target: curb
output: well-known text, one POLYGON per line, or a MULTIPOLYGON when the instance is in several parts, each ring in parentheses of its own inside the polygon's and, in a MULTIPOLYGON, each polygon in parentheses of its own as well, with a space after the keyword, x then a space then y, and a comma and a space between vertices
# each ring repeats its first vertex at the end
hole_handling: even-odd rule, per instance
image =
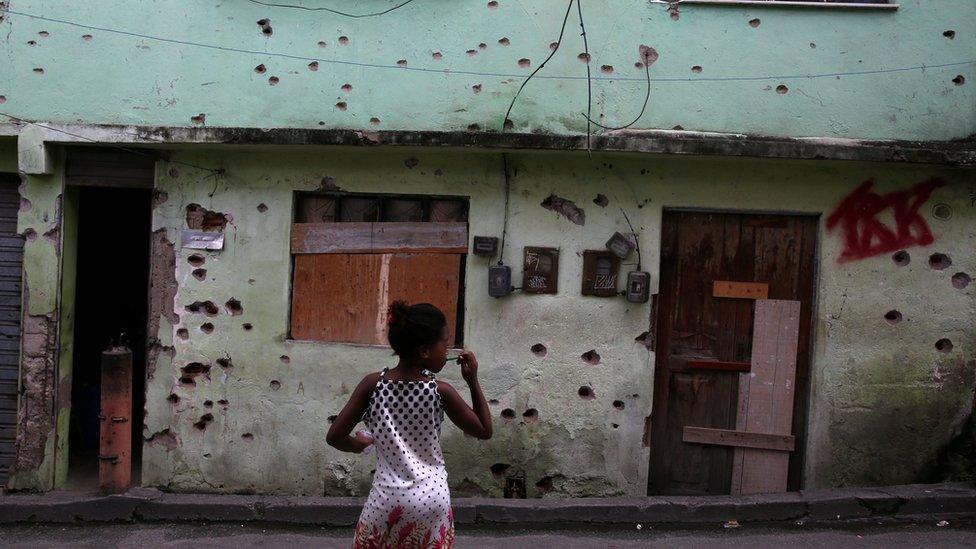
MULTIPOLYGON (((455 522, 459 524, 491 524, 526 527, 625 524, 694 526, 723 524, 727 522, 770 524, 838 524, 867 521, 976 520, 976 487, 964 483, 928 485, 908 485, 879 488, 846 489, 754 495, 738 497, 718 496, 511 499, 459 498, 453 500, 455 522)), ((27 523, 130 522, 247 522, 346 527, 355 525, 365 498, 276 496, 165 493, 151 488, 134 488, 124 494, 105 496, 64 492, 40 494, 13 494, 0 497, 0 524, 27 523)))

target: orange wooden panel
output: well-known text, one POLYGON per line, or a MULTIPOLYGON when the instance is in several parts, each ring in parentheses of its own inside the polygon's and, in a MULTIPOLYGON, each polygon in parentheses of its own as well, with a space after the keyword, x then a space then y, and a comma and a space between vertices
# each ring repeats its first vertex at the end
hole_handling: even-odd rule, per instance
POLYGON ((300 340, 364 343, 383 343, 377 339, 376 328, 380 298, 378 284, 382 268, 383 256, 378 254, 309 254, 295 256, 291 329, 291 337, 300 340))
POLYGON ((768 284, 763 283, 726 281, 714 281, 713 292, 713 297, 752 299, 768 299, 768 284))
MULTIPOLYGON (((387 304, 400 299, 411 304, 426 302, 437 306, 446 316, 449 335, 448 341, 453 345, 455 338, 455 329, 458 310, 458 299, 460 280, 460 268, 462 256, 455 254, 428 253, 424 254, 395 254, 390 261, 387 304)), ((386 333, 380 333, 384 343, 386 333)))

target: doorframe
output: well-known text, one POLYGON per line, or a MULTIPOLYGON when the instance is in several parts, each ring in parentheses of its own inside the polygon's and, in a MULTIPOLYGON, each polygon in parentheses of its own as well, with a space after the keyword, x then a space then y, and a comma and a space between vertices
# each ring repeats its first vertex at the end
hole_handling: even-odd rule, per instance
MULTIPOLYGON (((812 386, 812 376, 815 365, 815 351, 818 340, 817 319, 820 306, 820 288, 822 261, 823 212, 781 209, 738 209, 686 206, 671 206, 663 205, 660 210, 661 220, 658 233, 663 236, 664 232, 664 218, 666 212, 689 213, 701 213, 808 217, 815 218, 814 253, 811 267, 813 271, 810 310, 809 343, 807 351, 807 368, 802 386, 795 383, 793 419, 793 433, 796 438, 796 450, 790 455, 788 475, 788 491, 802 491, 806 485, 805 471, 810 428, 810 406, 812 386)), ((663 328, 659 316, 660 307, 652 307, 650 323, 655 329, 653 336, 655 343, 661 340, 659 331, 663 328)), ((659 419, 654 416, 655 403, 652 401, 652 409, 649 417, 650 425, 647 436, 651 444, 651 454, 656 450, 653 445, 655 429, 658 429, 659 419)), ((658 369, 657 350, 655 345, 652 387, 652 395, 656 395, 658 369)), ((663 245, 663 238, 658 245, 658 292, 660 292, 661 256, 663 245)), ((648 462, 647 494, 652 493, 653 467, 648 462)), ((649 462, 653 459, 652 455, 647 458, 649 462)))

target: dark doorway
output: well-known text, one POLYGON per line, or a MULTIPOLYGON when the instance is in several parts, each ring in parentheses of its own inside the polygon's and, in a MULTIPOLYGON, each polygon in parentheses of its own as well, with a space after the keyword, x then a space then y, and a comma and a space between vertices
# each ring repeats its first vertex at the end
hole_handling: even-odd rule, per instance
POLYGON ((665 211, 662 222, 660 286, 658 295, 657 338, 649 490, 650 494, 698 495, 731 493, 733 447, 697 444, 682 440, 685 426, 727 430, 736 428, 739 376, 738 372, 698 368, 702 361, 748 364, 751 358, 754 300, 714 297, 712 284, 718 280, 767 284, 769 299, 801 302, 792 420, 796 449, 789 458, 789 489, 799 489, 804 444, 817 231, 817 216, 803 216, 674 211, 665 211))
POLYGON ((77 263, 69 450, 68 487, 75 489, 95 489, 98 484, 98 467, 101 353, 112 345, 124 344, 133 351, 132 454, 133 485, 139 485, 142 443, 149 279, 151 211, 151 190, 107 187, 81 187, 75 189, 78 202, 77 263))

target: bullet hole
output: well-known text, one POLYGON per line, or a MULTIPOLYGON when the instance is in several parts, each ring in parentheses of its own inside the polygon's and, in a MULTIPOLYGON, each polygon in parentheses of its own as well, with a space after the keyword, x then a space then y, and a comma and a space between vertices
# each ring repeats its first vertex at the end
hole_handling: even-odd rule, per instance
POLYGON ((947 338, 943 338, 936 342, 935 347, 939 352, 946 353, 950 353, 953 349, 953 345, 951 341, 947 338))
POLYGON ((290 362, 290 357, 287 355, 281 355, 279 358, 282 363, 285 364, 289 364, 290 362))
POLYGON ((409 158, 404 161, 404 164, 408 169, 412 169, 419 164, 419 160, 415 158, 409 158))
POLYGON ((279 83, 280 79, 276 76, 271 76, 268 80, 269 85, 274 86, 275 86, 279 83))
POLYGON ((478 48, 482 50, 484 50, 487 48, 487 44, 483 43, 479 43, 478 48))
POLYGON ((205 257, 199 254, 191 254, 187 259, 188 263, 194 267, 198 267, 202 266, 205 262, 205 257))
POLYGON ((243 314, 243 308, 240 301, 234 298, 230 298, 225 304, 225 307, 227 311, 231 316, 235 316, 243 314))
POLYGON ((702 70, 703 70, 701 66, 696 65, 691 68, 691 70, 692 72, 697 74, 702 72, 702 70))
POLYGON ((185 328, 179 328, 176 333, 178 338, 185 341, 189 339, 189 333, 187 329, 185 328))
POLYGON ((198 422, 194 423, 194 427, 200 430, 205 430, 208 423, 213 422, 213 416, 210 412, 200 417, 198 422))
POLYGON ((213 407, 213 401, 209 400, 205 400, 204 403, 204 407, 211 408, 213 407))
POLYGON ((272 380, 269 385, 272 390, 276 390, 280 389, 281 385, 281 383, 277 380, 272 380))
POLYGON ((38 35, 44 38, 46 38, 50 35, 48 31, 41 31, 37 33, 39 34, 38 35))
POLYGON ((954 30, 947 30, 943 32, 943 36, 949 39, 954 39, 956 34, 954 30))
POLYGON ((594 350, 589 350, 581 355, 581 359, 585 362, 591 365, 598 365, 601 359, 600 355, 594 350))
POLYGON ((789 90, 787 86, 781 84, 776 87, 776 92, 779 94, 787 94, 789 90))
POLYGON ((521 68, 526 68, 530 67, 531 63, 529 59, 527 58, 522 58, 518 60, 518 66, 521 68))
POLYGON ((531 347, 531 351, 534 355, 538 357, 543 358, 547 356, 548 350, 546 346, 540 343, 537 343, 531 347))
POLYGON ((203 112, 199 114, 190 118, 191 122, 191 123, 201 125, 205 124, 205 120, 206 116, 203 112))
POLYGON ((34 68, 33 71, 36 74, 44 75, 44 70, 45 69, 37 67, 39 68, 34 68))
POLYGON ((938 270, 943 270, 951 266, 952 262, 950 257, 945 254, 941 253, 935 253, 930 256, 928 262, 931 269, 938 270))
POLYGON ((885 320, 891 325, 895 325, 899 323, 903 320, 903 316, 898 310, 892 310, 887 312, 884 316, 885 320))
POLYGON ((972 278, 968 274, 964 272, 960 272, 953 275, 951 279, 953 287, 957 289, 964 289, 972 282, 972 278))
POLYGON ((609 65, 602 65, 601 68, 601 72, 605 74, 611 74, 615 71, 614 70, 613 66, 609 65))
POLYGON ((226 357, 222 357, 216 360, 216 362, 225 372, 229 372, 233 370, 233 366, 232 359, 228 356, 226 357))
POLYGON ((470 124, 466 129, 470 132, 476 132, 481 130, 479 129, 481 129, 479 124, 470 124))
POLYGON ((191 203, 186 208, 186 220, 188 228, 192 230, 215 231, 222 231, 231 219, 230 215, 219 212, 209 210, 195 203, 191 203))
POLYGON ((649 46, 643 44, 639 46, 639 54, 642 61, 644 65, 648 67, 652 65, 658 60, 659 56, 658 52, 653 48, 649 46))
POLYGON ((496 9, 500 6, 497 0, 492 0, 487 3, 487 7, 490 9, 496 9))
POLYGON ((32 46, 36 46, 37 44, 38 43, 34 40, 29 40, 28 42, 27 40, 27 45, 32 46))
POLYGON ((337 415, 331 415, 327 417, 327 419, 328 423, 332 423, 337 419, 337 415))
POLYGON ((214 330, 214 324, 208 322, 206 323, 201 324, 200 329, 203 333, 207 334, 211 334, 214 330))
POLYGON ((180 174, 179 170, 176 168, 170 168, 168 171, 168 175, 172 178, 178 178, 180 174))
POLYGON ((82 38, 85 41, 90 41, 93 39, 92 35, 86 34, 87 35, 82 35, 81 39, 82 38))
POLYGON ((965 82, 965 77, 962 75, 958 75, 952 79, 952 81, 955 85, 960 86, 964 84, 965 82))
POLYGON ((553 478, 548 476, 544 477, 535 483, 535 487, 542 492, 547 492, 553 490, 553 478))
POLYGON ((940 203, 934 206, 932 210, 932 216, 940 220, 946 221, 952 218, 953 212, 951 207, 948 204, 940 203))
POLYGON ((26 240, 30 242, 34 241, 37 237, 37 232, 33 229, 29 228, 25 230, 23 234, 26 240))
POLYGON ((242 323, 242 327, 245 331, 249 331, 252 330, 253 326, 251 323, 244 323, 243 325, 242 323))
POLYGON ((902 250, 897 252, 892 255, 892 259, 895 264, 900 267, 907 266, 911 261, 909 252, 902 250))
POLYGON ((396 65, 401 67, 405 67, 407 66, 407 62, 405 59, 401 59, 396 62, 396 65))
POLYGON ((188 385, 195 385, 196 378, 202 376, 209 379, 210 365, 197 362, 191 362, 181 368, 181 383, 188 385))
POLYGON ((261 213, 264 213, 268 211, 268 207, 265 203, 261 203, 257 206, 257 210, 261 213))
POLYGON ((639 343, 649 349, 653 340, 650 336, 650 332, 646 331, 635 338, 635 342, 639 343))
POLYGON ((258 74, 264 74, 267 70, 265 65, 264 64, 260 64, 254 67, 254 72, 258 74))
POLYGON ((619 428, 619 424, 613 423, 611 425, 613 429, 615 429, 619 428))
POLYGON ((192 276, 200 281, 205 281, 207 273, 207 269, 199 268, 192 271, 192 276))
POLYGON ((608 198, 603 194, 599 194, 594 198, 593 203, 601 207, 606 207, 609 202, 608 198))
POLYGON ((511 466, 510 464, 502 463, 496 463, 492 465, 491 464, 490 469, 493 475, 497 476, 501 476, 505 474, 509 470, 511 466))
POLYGON ((314 62, 310 62, 307 66, 310 71, 317 71, 319 67, 319 63, 316 61, 312 61, 314 62))
POLYGON ((32 208, 32 204, 30 200, 22 196, 21 195, 19 202, 19 211, 24 212, 28 211, 32 208))
POLYGON ((506 119, 503 124, 503 129, 508 130, 514 129, 514 124, 512 120, 508 119, 506 119))
POLYGON ((168 401, 173 404, 177 404, 180 400, 180 397, 174 393, 171 393, 167 398, 168 401))
POLYGON ((242 439, 247 441, 251 441, 254 439, 254 435, 251 433, 243 433, 241 436, 242 439))
POLYGON ((341 90, 346 93, 348 93, 352 91, 353 87, 351 84, 347 83, 342 86, 341 85, 341 90))
POLYGON ((503 45, 501 46, 506 46, 510 45, 510 40, 506 37, 504 37, 498 40, 498 44, 503 45))
POLYGON ((625 404, 623 401, 619 400, 615 400, 612 404, 614 408, 618 410, 622 410, 625 408, 625 404))
POLYGON ((6 103, 7 98, 3 95, 0 95, 0 104, 2 104, 6 103))
POLYGON ((228 402, 226 399, 222 399, 217 401, 217 404, 225 408, 227 407, 229 403, 228 402))
POLYGON ((560 44, 556 42, 552 42, 549 44, 549 48, 551 51, 555 51, 559 45, 560 44))
POLYGON ((678 6, 678 2, 673 2, 668 5, 667 11, 672 21, 678 21, 680 17, 679 7, 678 6))
POLYGON ((340 111, 346 111, 347 109, 347 103, 342 101, 335 103, 335 107, 340 111))
POLYGON ((488 401, 490 405, 495 405, 499 404, 499 401, 496 399, 491 399, 488 401))
POLYGON ((216 316, 219 312, 219 310, 213 302, 209 301, 197 301, 185 306, 185 311, 196 314, 201 312, 207 316, 216 316))
POLYGON ((812 49, 816 49, 817 47, 818 46, 814 43, 812 41, 809 45, 810 48, 812 49))
POLYGON ((635 68, 640 70, 644 68, 644 64, 643 63, 638 61, 639 62, 635 62, 634 66, 635 68))
POLYGON ((515 411, 512 409, 508 408, 501 410, 501 417, 506 420, 510 420, 515 418, 515 411))
POLYGON ((349 42, 349 38, 345 36, 340 36, 338 40, 339 44, 342 45, 347 45, 349 42))
POLYGON ((584 400, 592 400, 596 398, 594 393, 591 387, 587 386, 581 386, 578 391, 578 396, 584 400))
POLYGON ((760 18, 756 18, 751 20, 747 23, 752 27, 755 28, 760 26, 761 22, 760 18))
POLYGON ((370 120, 370 124, 374 126, 376 126, 380 125, 381 122, 379 118, 375 117, 372 117, 370 120))
POLYGON ((434 170, 434 175, 438 177, 442 176, 444 172, 443 171, 442 169, 438 168, 434 170))
POLYGON ((589 63, 591 56, 587 53, 583 52, 585 53, 580 53, 577 57, 581 62, 585 63, 589 63))
POLYGON ((324 41, 320 41, 318 42, 317 43, 318 47, 323 48, 327 47, 327 43, 324 41))
POLYGON ((472 91, 476 94, 480 93, 482 89, 482 85, 481 84, 477 84, 472 86, 472 91))
POLYGON ((574 202, 560 197, 554 194, 552 194, 539 204, 544 208, 564 216, 576 225, 585 225, 585 211, 581 208, 577 207, 574 202))
POLYGON ((261 28, 262 33, 266 36, 269 37, 273 34, 273 30, 270 23, 270 19, 262 19, 257 21, 257 25, 261 28))

